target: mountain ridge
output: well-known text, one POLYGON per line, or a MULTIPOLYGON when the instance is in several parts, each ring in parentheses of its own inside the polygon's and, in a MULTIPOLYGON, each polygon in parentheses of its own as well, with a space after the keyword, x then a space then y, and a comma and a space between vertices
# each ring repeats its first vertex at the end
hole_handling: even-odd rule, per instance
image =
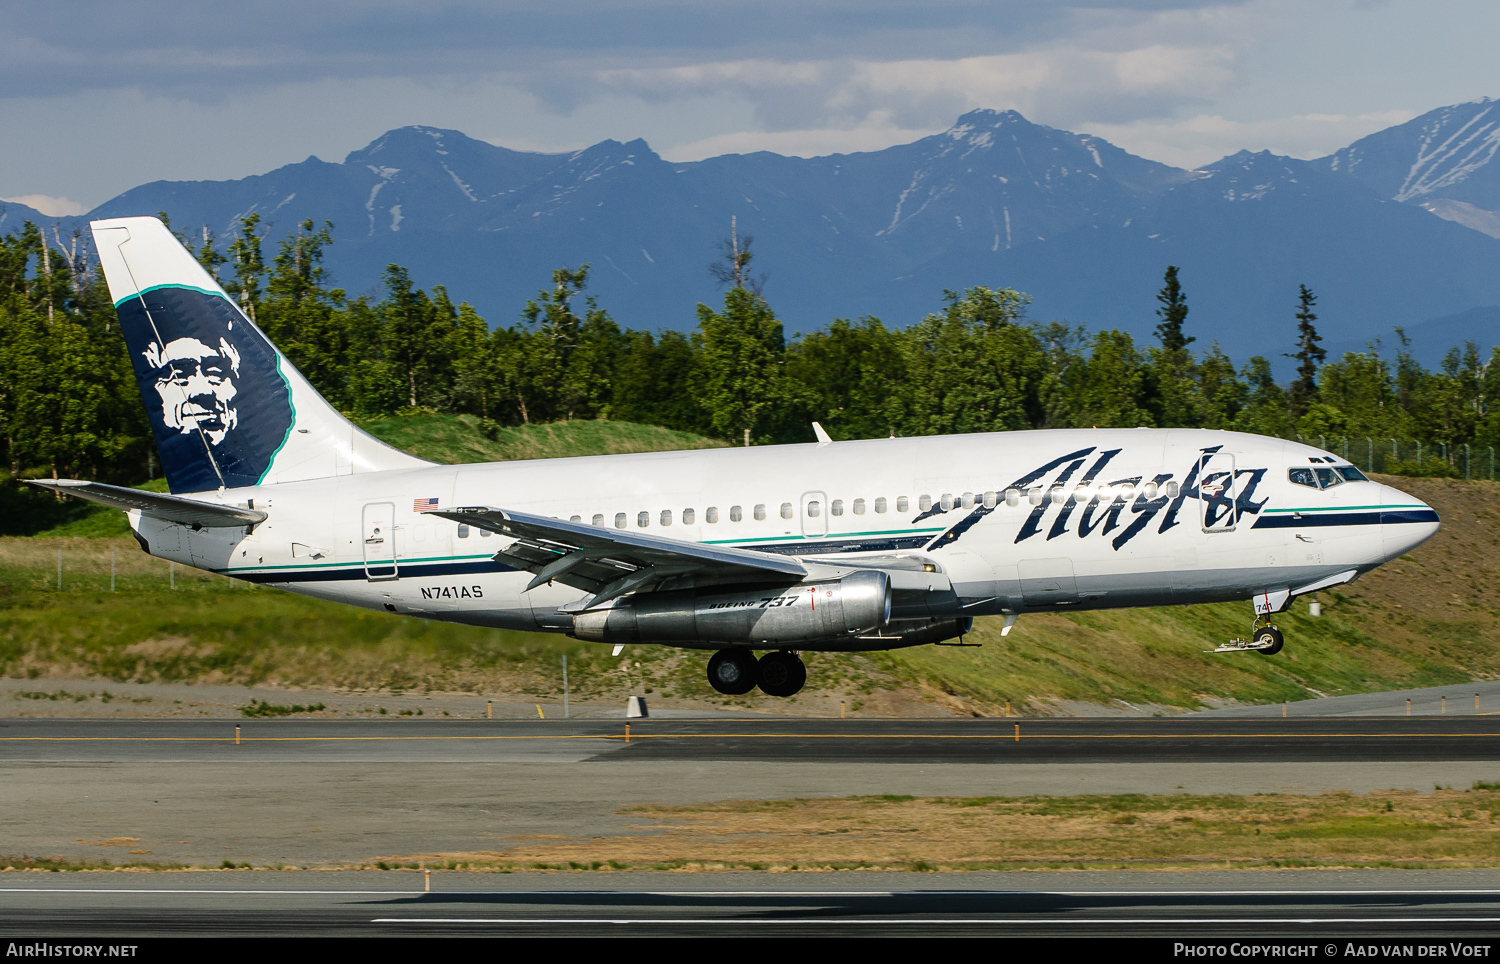
POLYGON ((665 160, 643 140, 606 140, 570 153, 512 151, 445 128, 417 125, 389 130, 336 163, 314 157, 240 180, 144 183, 67 222, 167 210, 177 226, 229 234, 239 217, 255 211, 268 223, 273 242, 305 217, 336 224, 328 265, 335 280, 355 294, 376 292, 386 263, 403 263, 423 287, 441 282, 495 323, 508 324, 557 266, 592 263, 591 290, 622 324, 690 329, 696 304, 719 296, 705 269, 735 214, 743 232, 756 235, 756 269, 770 272, 768 296, 793 332, 821 327, 834 318, 871 314, 903 326, 940 306, 943 289, 1007 285, 1031 293, 1035 318, 1125 329, 1145 339, 1154 325, 1154 295, 1166 263, 1179 264, 1193 311, 1188 326, 1204 347, 1216 340, 1239 361, 1251 354, 1278 355, 1292 339, 1296 285, 1306 283, 1321 295, 1320 328, 1330 341, 1390 340, 1389 330, 1500 303, 1500 280, 1490 277, 1500 241, 1484 229, 1490 217, 1500 227, 1500 106, 1486 99, 1440 108, 1311 161, 1243 150, 1192 172, 1139 157, 1099 137, 1033 123, 1016 111, 969 110, 946 131, 882 150, 802 158, 757 151, 679 163, 665 160))

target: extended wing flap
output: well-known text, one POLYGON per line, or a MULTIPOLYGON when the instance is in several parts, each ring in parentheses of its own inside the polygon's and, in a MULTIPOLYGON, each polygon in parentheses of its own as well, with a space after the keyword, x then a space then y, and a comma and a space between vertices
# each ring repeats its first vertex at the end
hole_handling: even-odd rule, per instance
POLYGON ((554 580, 596 594, 596 603, 619 593, 621 585, 638 588, 671 576, 692 573, 708 581, 742 579, 756 576, 800 579, 808 572, 802 564, 788 557, 734 548, 670 539, 643 533, 609 529, 491 507, 463 507, 428 513, 509 536, 517 541, 496 554, 540 576, 553 569, 542 581, 554 580))
POLYGON ((188 498, 86 481, 62 479, 58 480, 28 480, 34 485, 125 511, 136 510, 167 521, 185 525, 203 527, 246 527, 255 525, 267 519, 267 512, 250 508, 201 502, 188 498))

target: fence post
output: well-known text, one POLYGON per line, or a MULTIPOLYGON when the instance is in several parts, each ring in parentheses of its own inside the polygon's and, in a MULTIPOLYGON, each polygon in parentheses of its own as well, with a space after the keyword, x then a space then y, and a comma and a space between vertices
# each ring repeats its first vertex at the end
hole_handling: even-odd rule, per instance
POLYGON ((1465 457, 1465 480, 1467 481, 1471 479, 1470 463, 1471 463, 1471 452, 1469 443, 1464 443, 1465 457))
POLYGON ((1494 446, 1489 446, 1489 478, 1492 482, 1494 479, 1494 467, 1495 457, 1494 446))
POLYGON ((567 659, 567 655, 563 653, 561 658, 564 693, 564 713, 565 719, 570 719, 569 694, 567 659))
POLYGON ((1368 449, 1368 462, 1366 470, 1371 473, 1375 472, 1373 458, 1373 440, 1371 437, 1367 437, 1368 449))

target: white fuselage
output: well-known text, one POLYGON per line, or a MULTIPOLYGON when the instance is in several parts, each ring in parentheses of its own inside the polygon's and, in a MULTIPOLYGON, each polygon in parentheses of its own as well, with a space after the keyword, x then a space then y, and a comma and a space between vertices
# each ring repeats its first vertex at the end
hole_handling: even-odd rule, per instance
POLYGON ((1347 462, 1304 444, 1219 430, 1064 430, 875 440, 415 468, 229 490, 198 497, 265 510, 269 518, 252 530, 204 528, 198 531, 131 513, 132 524, 152 555, 301 593, 426 618, 527 630, 568 631, 572 618, 557 609, 588 594, 556 583, 523 592, 532 575, 492 559, 508 538, 425 514, 422 509, 489 506, 695 542, 715 543, 855 566, 862 559, 917 556, 950 579, 954 591, 926 603, 907 594, 896 601, 911 614, 967 616, 1236 600, 1373 568, 1430 538, 1439 525, 1430 507, 1396 489, 1368 480, 1320 488, 1292 483, 1288 469, 1347 462))

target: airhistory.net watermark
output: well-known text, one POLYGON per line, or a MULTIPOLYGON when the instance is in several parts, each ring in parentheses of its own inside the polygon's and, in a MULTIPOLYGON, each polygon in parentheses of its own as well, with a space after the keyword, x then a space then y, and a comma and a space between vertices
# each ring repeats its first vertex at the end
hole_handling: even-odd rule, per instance
POLYGON ((9 941, 6 951, 6 957, 55 958, 135 957, 137 949, 140 945, 101 945, 36 942, 17 943, 9 941))

